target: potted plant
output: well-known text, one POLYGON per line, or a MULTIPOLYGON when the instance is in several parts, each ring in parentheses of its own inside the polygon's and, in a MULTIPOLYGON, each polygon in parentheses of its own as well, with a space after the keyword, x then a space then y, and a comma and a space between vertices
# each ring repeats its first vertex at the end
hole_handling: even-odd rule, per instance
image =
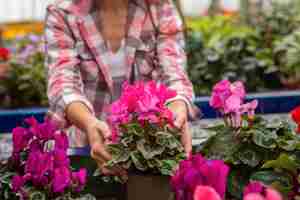
POLYGON ((279 42, 278 41, 276 46, 275 51, 278 56, 278 61, 280 65, 280 69, 282 73, 281 80, 284 85, 289 89, 299 89, 300 87, 300 60, 298 55, 300 52, 300 30, 298 29, 282 39, 283 40, 279 42))
POLYGON ((81 169, 76 172, 71 170, 70 161, 67 155, 68 143, 67 135, 63 132, 57 129, 55 124, 48 120, 40 124, 34 119, 34 118, 30 118, 26 120, 29 128, 18 127, 13 130, 13 152, 11 157, 7 163, 2 163, 0 167, 0 199, 5 200, 15 200, 19 199, 24 200, 96 200, 92 195, 82 193, 86 183, 87 173, 85 169, 81 169))
POLYGON ((47 106, 46 83, 46 76, 44 66, 45 60, 44 49, 44 44, 41 36, 35 35, 29 35, 17 38, 11 48, 13 50, 13 54, 9 61, 10 68, 5 77, 6 78, 0 79, 0 94, 5 96, 5 101, 1 101, 0 106, 3 108, 11 108, 47 106), (27 94, 25 95, 19 95, 21 94, 27 94))
MULTIPOLYGON (((224 119, 224 123, 214 125, 206 129, 212 135, 204 145, 197 150, 203 153, 207 158, 224 160, 230 166, 231 170, 228 178, 227 197, 231 199, 241 199, 243 195, 243 189, 250 181, 259 181, 267 185, 272 186, 282 193, 286 199, 293 199, 299 196, 299 176, 300 164, 299 162, 300 138, 295 127, 286 121, 278 120, 272 123, 254 115, 255 108, 259 102, 255 101, 244 103, 244 99, 246 94, 243 84, 240 82, 231 83, 225 80, 218 83, 213 90, 210 105, 217 110, 224 119)), ((300 125, 300 107, 292 113, 293 119, 300 125)))
POLYGON ((0 48, 0 79, 2 79, 6 77, 8 69, 9 66, 8 61, 10 57, 10 51, 6 48, 0 48))
POLYGON ((174 169, 185 156, 184 150, 180 140, 178 132, 173 124, 173 117, 172 112, 166 107, 167 101, 176 96, 176 92, 169 89, 163 85, 152 82, 145 83, 139 82, 134 85, 124 84, 121 97, 111 105, 110 111, 109 121, 112 127, 113 133, 111 144, 107 145, 113 159, 107 163, 107 167, 120 166, 128 170, 129 176, 127 183, 127 187, 128 193, 127 198, 131 200, 149 200, 157 199, 166 200, 172 197, 169 186, 169 177, 172 173, 174 169))

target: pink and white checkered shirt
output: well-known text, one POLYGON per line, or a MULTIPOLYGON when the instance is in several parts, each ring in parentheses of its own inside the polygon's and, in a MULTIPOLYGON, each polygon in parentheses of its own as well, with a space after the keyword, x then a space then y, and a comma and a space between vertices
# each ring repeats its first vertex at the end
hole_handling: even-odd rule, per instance
MULTIPOLYGON (((66 106, 75 101, 79 101, 85 104, 95 116, 101 118, 102 113, 105 106, 111 103, 111 99, 113 95, 113 81, 110 70, 109 51, 101 34, 95 22, 95 11, 94 0, 58 0, 57 2, 49 6, 47 10, 46 25, 47 72, 48 74, 48 95, 50 104, 49 115, 58 122, 64 128, 68 128, 70 133, 70 138, 72 146, 82 146, 87 144, 85 134, 73 127, 67 121, 65 115, 65 110, 66 106)), ((159 29, 160 34, 156 37, 153 25, 144 0, 129 0, 129 11, 127 32, 125 40, 125 49, 127 61, 126 70, 126 78, 130 79, 134 67, 135 80, 141 80, 145 81, 154 80, 162 82, 178 92, 178 97, 192 105, 193 94, 193 87, 185 72, 186 62, 186 57, 184 49, 184 37, 182 31, 182 22, 172 1, 173 0, 163 0, 151 3, 150 7, 155 23, 159 29), (153 59, 155 55, 155 47, 157 49, 159 65, 153 65, 153 59)))

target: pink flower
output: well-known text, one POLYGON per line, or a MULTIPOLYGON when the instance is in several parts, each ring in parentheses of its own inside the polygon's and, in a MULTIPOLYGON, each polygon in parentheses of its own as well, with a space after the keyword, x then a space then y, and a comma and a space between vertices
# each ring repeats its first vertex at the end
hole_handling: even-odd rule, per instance
POLYGON ((13 151, 17 153, 18 152, 22 151, 26 148, 33 136, 27 129, 20 127, 16 127, 18 128, 14 128, 12 132, 13 136, 13 151))
POLYGON ((54 193, 60 193, 62 192, 71 185, 71 173, 68 167, 59 167, 61 168, 56 168, 54 171, 54 173, 52 181, 52 189, 54 193))
POLYGON ((260 182, 256 181, 253 182, 252 182, 247 186, 245 187, 244 192, 244 200, 282 200, 282 198, 280 194, 275 190, 270 188, 268 188, 260 182))
POLYGON ((68 167, 70 165, 70 161, 67 155, 67 152, 65 150, 61 149, 55 149, 53 153, 54 159, 54 166, 55 168, 60 167, 65 167, 63 166, 68 167))
POLYGON ((62 132, 59 132, 55 134, 54 137, 55 145, 55 149, 61 149, 65 151, 69 148, 69 142, 68 138, 66 134, 62 132))
MULTIPOLYGON (((167 101, 172 98, 176 96, 176 92, 168 88, 162 84, 158 84, 152 81, 146 83, 142 82, 138 82, 133 85, 126 83, 123 84, 121 97, 110 106, 110 111, 108 121, 111 125, 111 128, 116 134, 119 130, 121 125, 127 124, 132 122, 136 123, 138 121, 142 126, 147 122, 153 124, 160 125, 164 125, 167 123, 172 125, 173 121, 173 116, 166 106, 167 101)), ((115 134, 114 135, 113 140, 117 138, 115 134)))
POLYGON ((208 186, 213 188, 217 192, 220 197, 224 198, 226 189, 227 177, 229 172, 229 168, 223 161, 219 160, 207 160, 199 154, 190 157, 190 158, 181 162, 178 169, 175 173, 171 180, 171 186, 173 190, 176 194, 176 200, 193 200, 193 195, 195 191, 198 186, 208 186))
POLYGON ((17 175, 13 177, 12 182, 12 188, 13 192, 19 192, 24 185, 25 183, 25 179, 21 176, 17 175))
POLYGON ((241 81, 237 81, 233 83, 232 83, 230 87, 231 94, 237 96, 241 99, 244 99, 246 95, 246 93, 244 85, 241 81))
POLYGON ((228 80, 225 80, 221 81, 214 86, 212 94, 210 101, 210 106, 216 109, 220 109, 224 107, 226 99, 231 96, 230 87, 230 83, 228 80))
POLYGON ((231 95, 230 97, 226 99, 224 107, 224 113, 226 114, 233 113, 239 111, 242 103, 242 101, 240 97, 235 95, 231 95))
POLYGON ((194 194, 194 200, 221 200, 221 198, 219 194, 211 187, 207 186, 197 186, 197 187, 194 194))
POLYGON ((78 192, 80 192, 82 190, 86 183, 87 179, 87 173, 86 169, 81 169, 77 172, 73 172, 72 174, 72 178, 73 184, 77 185, 76 186, 75 190, 78 192))
POLYGON ((46 153, 39 151, 34 151, 36 152, 31 152, 30 151, 29 156, 26 162, 25 171, 27 174, 31 174, 33 183, 37 186, 41 186, 47 183, 48 179, 47 178, 47 174, 51 173, 53 170, 54 166, 53 157, 50 153, 46 152, 46 153))

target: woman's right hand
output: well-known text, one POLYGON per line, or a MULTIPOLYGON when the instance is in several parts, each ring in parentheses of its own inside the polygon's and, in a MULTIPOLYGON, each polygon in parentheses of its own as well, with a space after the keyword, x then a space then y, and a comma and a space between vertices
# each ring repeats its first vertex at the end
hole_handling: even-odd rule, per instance
POLYGON ((109 153, 106 149, 105 146, 106 146, 106 142, 109 138, 111 135, 111 131, 109 127, 106 122, 95 119, 93 121, 88 124, 86 128, 86 132, 88 135, 88 137, 91 149, 91 157, 97 162, 98 166, 103 174, 106 175, 116 175, 126 179, 127 175, 126 171, 120 167, 114 167, 113 169, 109 169, 105 167, 105 165, 108 161, 112 159, 111 155, 109 153))
POLYGON ((84 103, 80 102, 72 102, 66 109, 67 118, 70 122, 72 124, 79 128, 86 133, 88 138, 89 144, 91 148, 91 156, 97 163, 103 174, 110 175, 115 175, 123 177, 126 177, 126 171, 117 166, 113 169, 108 169, 104 166, 108 161, 112 159, 111 155, 109 153, 106 149, 106 142, 111 135, 110 129, 107 123, 103 121, 98 120, 97 118, 93 116, 88 108, 84 103))

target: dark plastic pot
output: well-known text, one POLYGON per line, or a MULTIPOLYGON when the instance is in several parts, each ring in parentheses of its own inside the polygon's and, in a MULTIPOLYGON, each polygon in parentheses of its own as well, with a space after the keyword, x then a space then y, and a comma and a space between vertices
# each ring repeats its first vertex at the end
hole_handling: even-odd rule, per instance
POLYGON ((171 191, 169 181, 169 176, 152 175, 134 174, 130 174, 129 177, 127 185, 127 200, 173 200, 174 196, 171 191))

